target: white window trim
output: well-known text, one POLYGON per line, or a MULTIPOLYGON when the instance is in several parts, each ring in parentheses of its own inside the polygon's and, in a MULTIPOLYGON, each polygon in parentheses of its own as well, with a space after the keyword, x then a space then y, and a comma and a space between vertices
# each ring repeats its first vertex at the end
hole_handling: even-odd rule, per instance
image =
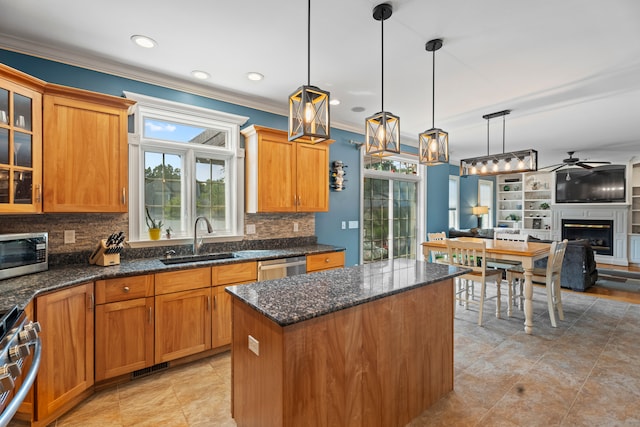
MULTIPOLYGON (((129 243, 131 247, 143 247, 187 244, 193 242, 193 236, 152 241, 144 238, 145 235, 140 228, 142 211, 144 205, 143 194, 138 189, 142 188, 140 171, 144 169, 144 145, 141 141, 143 126, 142 122, 146 112, 152 112, 152 116, 157 118, 202 126, 205 120, 207 128, 213 126, 226 132, 229 137, 227 146, 215 151, 229 159, 233 159, 229 163, 230 169, 229 174, 235 177, 227 188, 227 200, 235 202, 235 218, 228 218, 233 233, 204 238, 206 242, 221 241, 236 241, 244 239, 244 149, 240 149, 240 127, 248 121, 248 117, 231 114, 205 108, 124 91, 126 97, 137 102, 130 109, 129 114, 135 114, 134 133, 129 134, 129 243)), ((184 150, 183 144, 166 141, 156 142, 171 152, 171 147, 180 147, 184 150)), ((190 164, 185 170, 185 178, 189 179, 194 173, 190 164)), ((195 147, 191 149, 195 155, 199 151, 195 147)))
POLYGON ((490 180, 478 179, 478 206, 482 203, 480 199, 480 189, 483 185, 488 187, 490 192, 490 197, 488 205, 489 210, 488 214, 485 214, 487 217, 488 226, 483 228, 494 228, 494 223, 493 219, 494 215, 494 210, 495 190, 494 181, 490 180))
MULTIPOLYGON (((460 229, 460 177, 456 175, 449 175, 449 180, 457 181, 456 182, 456 188, 457 192, 456 197, 456 207, 455 209, 456 223, 452 226, 456 229, 460 229)), ((448 214, 447 216, 447 223, 448 221, 448 214)))

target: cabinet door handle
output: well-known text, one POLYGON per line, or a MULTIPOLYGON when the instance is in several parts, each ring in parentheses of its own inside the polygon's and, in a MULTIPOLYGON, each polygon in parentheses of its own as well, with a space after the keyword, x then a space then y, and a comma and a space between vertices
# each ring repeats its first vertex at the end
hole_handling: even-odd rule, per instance
POLYGON ((126 205, 126 189, 124 186, 122 189, 122 204, 125 205, 126 205))
POLYGON ((151 324, 153 319, 152 314, 152 309, 150 306, 148 309, 148 323, 151 324))
POLYGON ((210 311, 211 311, 211 297, 209 296, 207 296, 207 310, 210 311))
POLYGON ((214 310, 217 310, 217 296, 218 295, 214 296, 213 301, 214 306, 214 310))
POLYGON ((88 311, 92 311, 93 310, 94 302, 94 294, 92 293, 90 293, 88 297, 88 311))
POLYGON ((36 202, 39 203, 41 202, 41 188, 40 184, 37 184, 36 187, 36 202))

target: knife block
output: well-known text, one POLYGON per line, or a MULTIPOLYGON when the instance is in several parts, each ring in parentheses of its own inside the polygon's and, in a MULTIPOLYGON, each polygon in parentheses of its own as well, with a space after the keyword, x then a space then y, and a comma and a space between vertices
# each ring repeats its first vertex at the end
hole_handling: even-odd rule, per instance
POLYGON ((90 264, 94 264, 102 266, 111 266, 120 264, 120 253, 106 253, 107 248, 106 243, 106 239, 102 239, 92 254, 89 259, 90 264))

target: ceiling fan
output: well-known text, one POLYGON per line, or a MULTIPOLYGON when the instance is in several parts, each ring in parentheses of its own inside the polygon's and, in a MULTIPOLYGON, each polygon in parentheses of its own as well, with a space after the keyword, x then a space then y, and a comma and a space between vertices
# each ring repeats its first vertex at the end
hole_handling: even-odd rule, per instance
POLYGON ((578 166, 586 169, 590 169, 595 168, 590 164, 612 164, 608 161, 595 161, 581 160, 577 157, 573 157, 574 151, 570 151, 566 153, 570 156, 567 158, 563 159, 562 163, 558 164, 547 166, 540 169, 550 169, 550 172, 553 172, 561 168, 566 167, 573 167, 578 166))

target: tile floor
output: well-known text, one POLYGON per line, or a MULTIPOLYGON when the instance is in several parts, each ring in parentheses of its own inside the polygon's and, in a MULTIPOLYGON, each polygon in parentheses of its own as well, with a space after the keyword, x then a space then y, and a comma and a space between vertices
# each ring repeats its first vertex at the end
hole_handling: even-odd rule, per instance
MULTIPOLYGON (((484 325, 477 327, 477 308, 457 308, 455 323, 455 375, 454 390, 410 423, 410 427, 427 426, 640 426, 640 305, 600 298, 594 295, 563 291, 565 319, 557 328, 551 328, 547 311, 544 287, 534 287, 534 305, 535 319, 533 335, 526 335, 523 330, 524 313, 517 310, 512 318, 495 319, 495 300, 486 301, 484 325)), ((53 426, 236 426, 230 415, 230 354, 226 353, 144 378, 100 392, 58 420, 53 426)), ((507 309, 503 297, 503 313, 507 309)))

